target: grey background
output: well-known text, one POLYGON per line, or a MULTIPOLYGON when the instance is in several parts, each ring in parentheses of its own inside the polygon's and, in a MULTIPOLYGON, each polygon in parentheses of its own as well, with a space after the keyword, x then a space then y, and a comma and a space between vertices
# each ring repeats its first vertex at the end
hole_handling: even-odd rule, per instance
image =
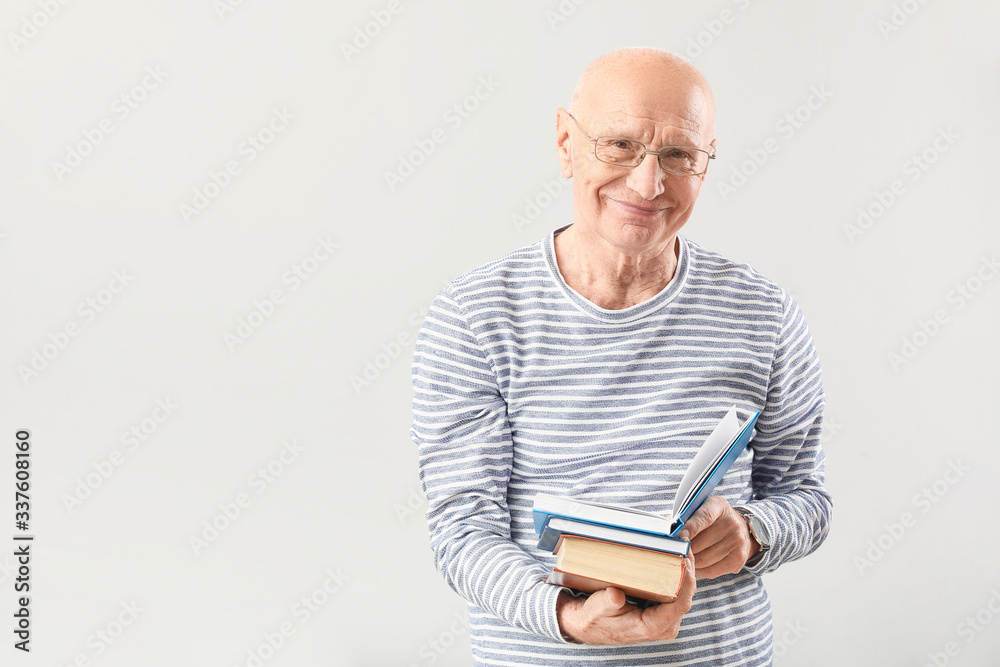
MULTIPOLYGON (((766 577, 774 608, 778 665, 994 664, 1000 650, 1000 583, 994 510, 1000 499, 996 426, 1000 284, 989 264, 1000 250, 995 198, 1000 59, 995 2, 851 2, 827 6, 779 0, 683 2, 412 2, 321 3, 245 1, 227 11, 214 2, 17 2, 3 6, 0 54, 0 314, 2 318, 0 498, 13 496, 13 440, 19 427, 32 432, 33 653, 0 647, 3 664, 186 665, 246 665, 283 623, 293 631, 264 665, 469 665, 463 604, 432 568, 409 428, 409 358, 423 309, 445 281, 572 221, 571 195, 559 179, 553 145, 554 118, 587 62, 613 48, 643 44, 693 56, 716 95, 718 152, 685 235, 750 265, 793 292, 807 316, 823 363, 828 397, 828 485, 836 500, 832 534, 817 554, 766 577), (232 159, 241 169, 204 211, 185 222, 180 210, 232 159), (385 177, 439 127, 447 138, 393 190, 385 177), (190 540, 241 494, 251 501, 210 544, 195 550, 190 540), (269 124, 276 108, 295 116, 251 162, 239 146, 269 124), (320 237, 340 245, 297 289, 282 275, 311 256, 320 237), (54 168, 108 117, 114 128, 61 180, 54 168), (225 340, 277 288, 284 300, 240 345, 225 340), (850 239, 846 229, 898 179, 901 193, 866 230, 850 239), (759 168, 744 163, 771 138, 778 147, 759 168), (123 603, 142 608, 130 626, 116 629, 123 603), (375 36, 355 54, 343 51, 367 26, 375 36), (137 91, 149 67, 165 73, 155 88, 137 91), (89 474, 96 487, 86 499, 66 505, 89 474), (722 195, 735 171, 754 172, 737 191, 722 195), (94 477, 117 449, 120 463, 107 479, 94 477), (905 340, 921 344, 912 358, 893 363, 905 340), (122 438, 132 427, 148 433, 133 451, 122 438), (466 103, 483 78, 496 82, 494 91, 466 103), (270 465, 281 473, 262 488, 255 471, 270 465), (121 269, 131 278, 119 294, 106 289, 121 269), (115 99, 144 97, 121 119, 115 99), (796 111, 803 119, 792 134, 778 128, 796 111), (475 105, 456 127, 448 109, 475 105), (178 406, 158 424, 157 399, 178 406), (302 596, 323 600, 304 620, 302 596), (302 452, 275 464, 290 439, 302 452), (912 157, 934 158, 915 179, 912 157), (978 289, 958 305, 956 285, 978 289), (87 298, 105 302, 89 321, 87 298)), ((12 546, 0 555, 0 609, 9 620, 14 607, 12 546)), ((1 507, 13 535, 13 502, 1 507)))

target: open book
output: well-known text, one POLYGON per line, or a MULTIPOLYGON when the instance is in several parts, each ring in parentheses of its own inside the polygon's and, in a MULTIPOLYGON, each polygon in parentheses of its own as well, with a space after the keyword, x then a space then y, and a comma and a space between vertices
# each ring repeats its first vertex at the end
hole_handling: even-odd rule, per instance
MULTIPOLYGON (((635 510, 631 508, 593 503, 572 498, 539 493, 534 500, 533 516, 536 533, 543 537, 539 546, 555 545, 559 536, 543 535, 552 517, 560 517, 573 520, 577 524, 593 524, 675 538, 686 522, 712 492, 749 442, 759 411, 750 412, 748 417, 741 421, 735 405, 718 424, 700 448, 681 481, 673 501, 671 514, 667 516, 635 510)), ((578 529, 571 534, 600 539, 606 539, 578 529)))

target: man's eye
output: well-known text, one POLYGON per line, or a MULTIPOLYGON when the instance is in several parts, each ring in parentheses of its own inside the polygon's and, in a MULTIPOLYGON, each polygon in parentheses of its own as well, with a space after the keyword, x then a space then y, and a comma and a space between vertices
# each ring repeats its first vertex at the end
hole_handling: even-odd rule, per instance
POLYGON ((619 139, 612 142, 612 147, 618 150, 626 151, 634 149, 633 143, 627 140, 619 139))

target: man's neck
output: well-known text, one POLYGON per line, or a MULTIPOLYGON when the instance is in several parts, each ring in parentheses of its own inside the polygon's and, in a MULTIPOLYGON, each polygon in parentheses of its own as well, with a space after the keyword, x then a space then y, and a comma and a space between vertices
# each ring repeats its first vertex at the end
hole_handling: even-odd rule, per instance
POLYGON ((676 234, 667 241, 639 253, 626 253, 610 244, 598 235, 586 232, 576 223, 554 237, 554 249, 559 270, 568 286, 599 307, 611 310, 621 310, 645 301, 659 293, 672 279, 677 267, 678 242, 676 234))

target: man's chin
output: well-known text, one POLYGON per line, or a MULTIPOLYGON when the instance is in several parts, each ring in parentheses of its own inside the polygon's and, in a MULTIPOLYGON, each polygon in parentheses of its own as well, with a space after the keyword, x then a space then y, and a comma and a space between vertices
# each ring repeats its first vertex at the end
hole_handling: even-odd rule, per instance
POLYGON ((674 221, 669 219, 665 212, 656 220, 637 220, 630 216, 603 216, 599 225, 600 234, 607 242, 624 250, 642 251, 671 240, 679 228, 674 221))
POLYGON ((662 221, 639 221, 627 220, 615 220, 613 224, 609 226, 610 240, 623 247, 640 248, 645 247, 658 241, 666 239, 666 224, 662 221))

